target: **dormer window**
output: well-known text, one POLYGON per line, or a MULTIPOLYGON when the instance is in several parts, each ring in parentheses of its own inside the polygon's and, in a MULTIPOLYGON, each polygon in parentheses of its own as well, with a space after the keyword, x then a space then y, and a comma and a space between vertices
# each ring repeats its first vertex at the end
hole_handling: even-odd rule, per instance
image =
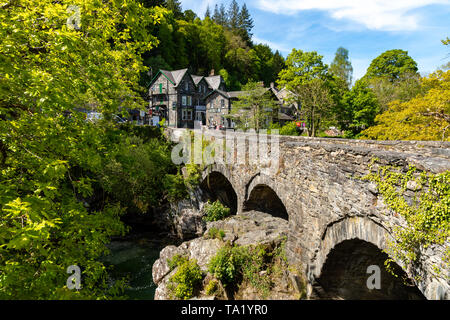
POLYGON ((185 85, 185 91, 188 91, 189 89, 189 84, 186 80, 185 85))

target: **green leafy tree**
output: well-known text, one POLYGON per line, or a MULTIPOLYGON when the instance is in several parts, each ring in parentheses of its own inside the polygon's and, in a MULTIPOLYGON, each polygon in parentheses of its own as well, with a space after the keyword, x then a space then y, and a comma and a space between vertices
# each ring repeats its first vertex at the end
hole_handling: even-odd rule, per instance
POLYGON ((95 124, 87 123, 77 110, 94 108, 104 114, 105 123, 123 107, 140 108, 146 104, 139 93, 144 90, 139 85, 139 74, 146 71, 140 56, 159 42, 145 31, 161 19, 164 9, 156 7, 148 9, 134 1, 115 1, 93 2, 80 1, 58 2, 47 0, 11 1, 1 9, 0 78, 0 144, 2 169, 0 173, 0 299, 95 299, 112 297, 119 293, 120 286, 108 287, 106 267, 97 259, 108 251, 106 246, 111 236, 123 234, 127 229, 119 219, 125 209, 114 202, 93 206, 92 200, 99 185, 97 177, 103 169, 103 160, 108 157, 113 141, 103 121, 95 124), (78 265, 82 271, 82 290, 72 291, 66 287, 67 269, 71 265, 78 265))
POLYGON ((206 18, 211 18, 211 13, 210 8, 208 3, 205 13, 205 18, 208 17, 206 18))
POLYGON ((183 13, 181 3, 179 0, 165 0, 166 4, 165 5, 167 9, 173 12, 175 18, 179 19, 183 18, 183 13))
POLYGON ((343 103, 344 107, 338 115, 341 129, 350 131, 352 137, 358 134, 363 130, 373 125, 376 116, 379 112, 379 104, 376 96, 363 80, 358 80, 350 91, 343 95, 343 103))
POLYGON ((239 6, 236 0, 232 0, 230 3, 227 14, 228 18, 228 27, 232 29, 233 30, 235 30, 239 28, 240 10, 239 6))
POLYGON ((381 77, 371 78, 366 81, 368 85, 376 95, 379 102, 381 111, 387 111, 389 103, 390 103, 396 100, 403 102, 407 101, 415 97, 422 92, 420 77, 420 75, 416 73, 404 73, 399 78, 392 82, 388 77, 381 77))
POLYGON ((348 50, 342 47, 339 47, 336 52, 335 57, 333 61, 330 65, 330 72, 345 81, 345 82, 349 88, 352 82, 353 68, 349 59, 348 50))
POLYGON ((376 125, 369 128, 361 133, 367 138, 383 140, 444 140, 449 141, 448 129, 450 128, 450 71, 438 71, 429 77, 422 79, 421 86, 427 93, 418 96, 406 102, 401 102, 397 100, 389 104, 388 110, 376 117, 376 125))
POLYGON ((415 74, 418 70, 417 63, 409 56, 407 51, 402 50, 398 49, 390 50, 383 53, 373 60, 370 65, 368 69, 364 78, 368 79, 372 78, 385 77, 390 81, 393 82, 398 79, 402 76, 406 74, 415 74))
POLYGON ((266 126, 267 121, 273 113, 277 110, 278 106, 272 97, 267 89, 263 87, 261 83, 253 82, 248 82, 243 88, 243 92, 233 104, 230 116, 237 124, 241 128, 251 128, 257 130, 267 127, 266 126))
POLYGON ((330 116, 333 103, 330 89, 328 84, 329 78, 327 72, 329 67, 322 62, 322 57, 315 52, 305 52, 294 48, 288 56, 286 60, 286 68, 279 73, 278 85, 286 87, 292 94, 287 100, 298 103, 301 107, 300 113, 307 121, 308 136, 315 136, 322 122, 330 116))

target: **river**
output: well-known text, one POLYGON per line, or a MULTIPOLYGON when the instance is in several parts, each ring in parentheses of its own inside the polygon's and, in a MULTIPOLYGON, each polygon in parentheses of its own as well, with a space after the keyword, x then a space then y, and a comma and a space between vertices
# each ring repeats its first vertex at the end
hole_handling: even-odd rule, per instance
POLYGON ((112 281, 128 276, 129 282, 129 288, 124 292, 128 299, 135 300, 153 300, 155 292, 156 286, 153 282, 152 277, 152 267, 154 263, 159 257, 159 252, 169 243, 163 243, 159 240, 152 239, 151 237, 144 235, 134 235, 132 238, 118 239, 112 241, 108 246, 110 250, 110 254, 102 259, 105 264, 114 268, 109 272, 112 281))

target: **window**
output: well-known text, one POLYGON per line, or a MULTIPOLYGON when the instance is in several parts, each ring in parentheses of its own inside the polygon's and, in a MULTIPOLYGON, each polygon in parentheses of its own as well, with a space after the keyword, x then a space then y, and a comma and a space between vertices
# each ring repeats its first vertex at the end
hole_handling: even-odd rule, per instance
POLYGON ((221 99, 221 108, 223 109, 225 107, 225 103, 224 99, 221 99))
POLYGON ((187 80, 185 83, 185 91, 189 91, 189 84, 187 80))
POLYGON ((187 99, 186 98, 188 97, 184 96, 181 96, 181 105, 184 106, 186 105, 186 101, 187 99))
POLYGON ((192 120, 192 110, 182 110, 182 120, 192 120))
POLYGON ((185 97, 187 98, 187 104, 185 105, 189 106, 192 106, 192 97, 190 96, 185 97))

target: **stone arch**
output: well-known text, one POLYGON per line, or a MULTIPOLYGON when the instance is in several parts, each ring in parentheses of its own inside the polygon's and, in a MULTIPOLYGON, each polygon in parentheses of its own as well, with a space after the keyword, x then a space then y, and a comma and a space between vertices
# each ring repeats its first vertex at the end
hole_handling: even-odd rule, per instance
POLYGON ((243 206, 243 211, 249 211, 254 210, 268 213, 274 216, 289 220, 289 216, 283 200, 279 196, 281 193, 277 186, 271 178, 265 175, 257 174, 251 178, 245 189, 245 194, 243 206))
POLYGON ((208 169, 204 170, 202 174, 202 181, 200 187, 203 192, 203 201, 209 200, 214 201, 219 200, 223 204, 231 209, 232 216, 238 212, 238 195, 232 181, 230 172, 222 166, 214 165, 208 169))
POLYGON ((323 235, 321 244, 310 270, 313 282, 320 285, 321 289, 325 291, 328 298, 335 296, 348 299, 425 299, 424 295, 409 278, 407 274, 397 262, 392 265, 395 272, 400 277, 395 277, 386 271, 384 264, 388 256, 384 251, 387 246, 387 240, 392 238, 389 232, 381 225, 368 218, 358 217, 349 217, 328 225, 323 235), (381 285, 380 289, 368 289, 366 281, 372 275, 367 272, 369 266, 375 266, 379 268, 381 285), (404 280, 409 280, 409 285, 405 284, 404 280))

